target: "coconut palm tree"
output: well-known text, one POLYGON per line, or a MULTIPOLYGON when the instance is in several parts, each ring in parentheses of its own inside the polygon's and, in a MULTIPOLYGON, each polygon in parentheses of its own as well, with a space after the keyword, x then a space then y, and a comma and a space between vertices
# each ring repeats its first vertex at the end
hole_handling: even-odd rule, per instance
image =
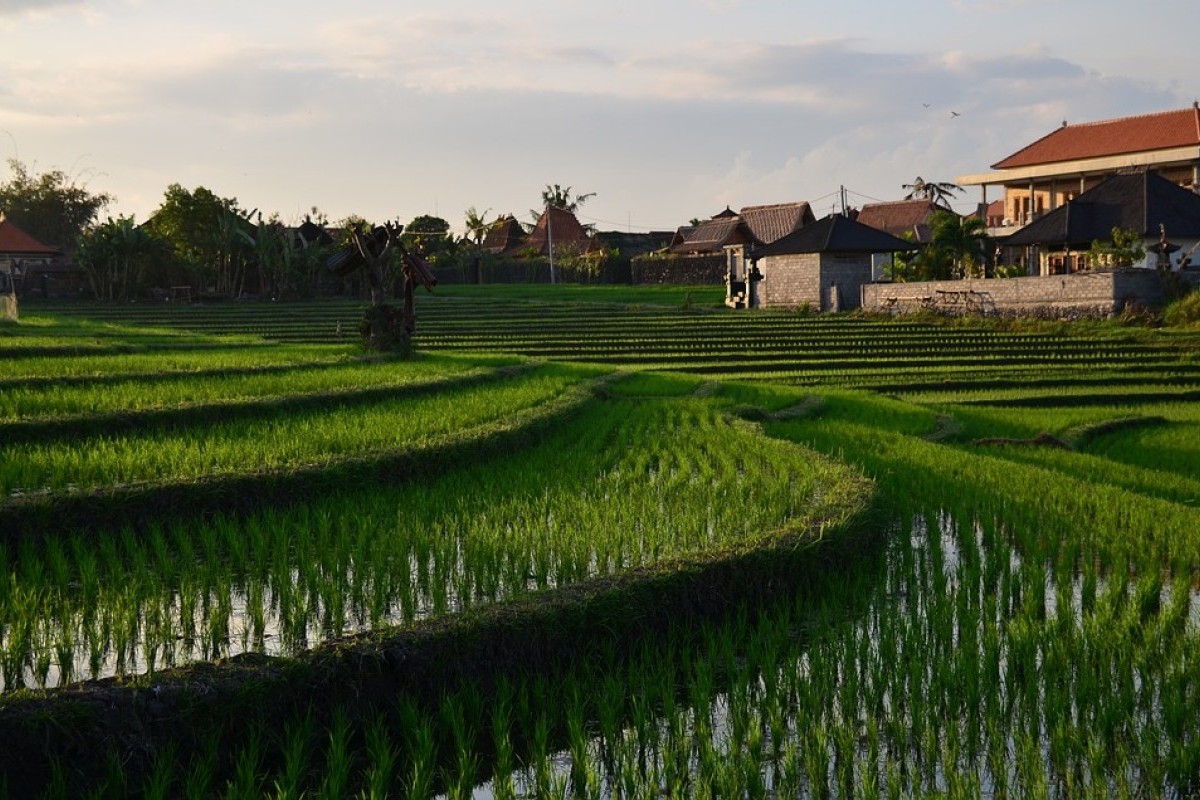
POLYGON ((937 211, 930 218, 932 242, 929 247, 931 272, 941 273, 930 277, 947 278, 982 277, 987 273, 988 256, 991 251, 990 240, 987 234, 985 220, 976 215, 962 216, 950 211, 937 211))
POLYGON ((950 202, 953 198, 955 193, 960 193, 965 190, 956 184, 948 182, 928 182, 917 176, 913 183, 901 185, 903 189, 909 190, 904 199, 908 200, 917 199, 926 199, 943 208, 950 209, 950 202))
POLYGON ((575 214, 585 202, 595 196, 595 192, 572 195, 572 186, 562 187, 556 184, 546 186, 542 193, 543 204, 568 211, 575 214))
POLYGON ((465 215, 465 226, 468 239, 472 240, 477 249, 481 246, 488 230, 492 223, 487 220, 488 209, 481 213, 473 206, 466 210, 465 215))

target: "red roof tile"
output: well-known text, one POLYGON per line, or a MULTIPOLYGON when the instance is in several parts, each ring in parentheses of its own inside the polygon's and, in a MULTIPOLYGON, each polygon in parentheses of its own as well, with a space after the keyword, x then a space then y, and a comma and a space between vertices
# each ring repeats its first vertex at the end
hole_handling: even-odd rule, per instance
POLYGON ((585 230, 574 214, 566 210, 551 206, 542 214, 525 241, 525 246, 534 248, 540 254, 545 255, 549 253, 548 242, 552 241, 555 248, 567 247, 578 253, 590 252, 595 249, 596 242, 586 234, 585 230))
POLYGON ((490 224, 481 246, 484 251, 499 255, 509 255, 519 251, 524 246, 525 232, 512 214, 499 218, 490 224))
POLYGON ((1005 169, 1195 145, 1200 145, 1200 109, 1195 106, 1186 109, 1073 125, 1065 125, 993 165, 993 169, 1005 169))
POLYGON ((857 217, 858 222, 899 237, 906 233, 913 233, 920 242, 928 241, 928 226, 930 216, 940 208, 930 200, 922 199, 915 199, 868 204, 863 206, 857 217))
POLYGON ((0 254, 19 256, 51 256, 60 252, 38 241, 8 220, 0 218, 0 254))

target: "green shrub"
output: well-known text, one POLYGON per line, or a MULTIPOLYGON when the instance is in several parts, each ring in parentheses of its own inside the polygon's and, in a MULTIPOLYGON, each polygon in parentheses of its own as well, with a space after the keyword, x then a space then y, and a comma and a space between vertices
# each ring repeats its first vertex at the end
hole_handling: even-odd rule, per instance
POLYGON ((1194 290, 1167 305, 1163 312, 1163 322, 1170 326, 1178 326, 1195 325, 1200 322, 1200 290, 1194 290))

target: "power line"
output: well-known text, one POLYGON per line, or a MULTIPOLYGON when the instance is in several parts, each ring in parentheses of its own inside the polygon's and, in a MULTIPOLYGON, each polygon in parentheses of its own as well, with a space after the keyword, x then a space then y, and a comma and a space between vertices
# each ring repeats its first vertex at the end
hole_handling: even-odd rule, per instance
POLYGON ((674 231, 679 227, 678 225, 666 226, 653 226, 635 225, 628 221, 620 222, 587 216, 576 211, 576 217, 594 223, 599 223, 627 228, 631 230, 635 228, 641 231, 649 232, 656 231, 674 231))

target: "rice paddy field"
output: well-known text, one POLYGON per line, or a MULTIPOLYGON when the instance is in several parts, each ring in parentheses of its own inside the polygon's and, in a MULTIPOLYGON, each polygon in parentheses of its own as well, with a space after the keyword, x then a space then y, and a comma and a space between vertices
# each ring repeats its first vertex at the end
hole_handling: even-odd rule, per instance
POLYGON ((1097 323, 1049 324, 725 311, 713 288, 464 286, 420 297, 416 356, 404 361, 364 353, 355 341, 361 303, 103 306, 30 304, 0 332, 0 797, 456 798, 1197 797, 1200 779, 1200 331, 1097 323))

